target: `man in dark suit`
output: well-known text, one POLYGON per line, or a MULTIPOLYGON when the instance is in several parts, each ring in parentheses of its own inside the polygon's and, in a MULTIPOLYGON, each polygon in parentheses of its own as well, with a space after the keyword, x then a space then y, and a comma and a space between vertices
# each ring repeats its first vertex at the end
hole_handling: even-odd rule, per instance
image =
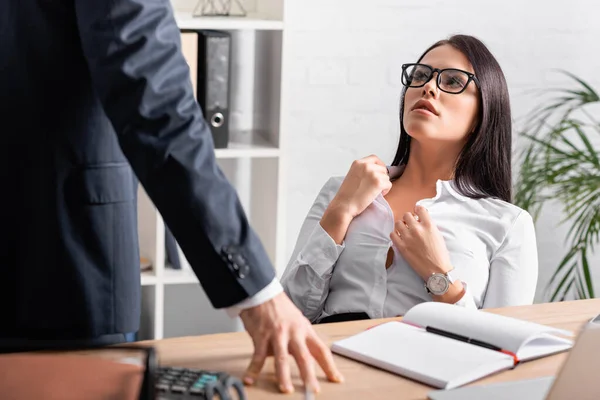
POLYGON ((295 357, 306 385, 318 387, 312 362, 315 357, 332 382, 341 379, 328 350, 307 321, 285 296, 261 244, 246 219, 235 192, 216 165, 211 134, 194 97, 188 67, 180 51, 180 35, 168 0, 5 0, 0 3, 0 102, 1 172, 0 221, 4 234, 0 246, 0 346, 5 350, 44 348, 71 344, 98 345, 122 342, 126 334, 137 331, 140 317, 140 286, 136 200, 136 187, 139 180, 179 242, 214 307, 227 309, 231 314, 240 316, 256 347, 245 379, 249 384, 257 378, 268 355, 275 354, 278 379, 283 392, 291 389, 288 355, 295 357))

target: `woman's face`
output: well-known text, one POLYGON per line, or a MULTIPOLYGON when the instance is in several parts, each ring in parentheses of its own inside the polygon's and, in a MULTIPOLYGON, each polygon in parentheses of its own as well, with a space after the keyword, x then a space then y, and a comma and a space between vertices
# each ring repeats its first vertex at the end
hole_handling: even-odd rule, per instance
MULTIPOLYGON (((438 73, 434 71, 432 79, 422 87, 416 88, 408 88, 405 93, 403 122, 405 130, 414 139, 422 143, 429 142, 443 142, 447 144, 464 144, 467 137, 476 127, 479 104, 477 88, 472 80, 461 94, 451 94, 440 90, 436 83, 438 73), (427 111, 423 107, 433 107, 433 112, 427 111), (430 103, 418 103, 422 100, 430 103)), ((424 56, 420 63, 439 69, 454 68, 474 73, 472 66, 465 55, 450 45, 444 45, 433 49, 424 56)))

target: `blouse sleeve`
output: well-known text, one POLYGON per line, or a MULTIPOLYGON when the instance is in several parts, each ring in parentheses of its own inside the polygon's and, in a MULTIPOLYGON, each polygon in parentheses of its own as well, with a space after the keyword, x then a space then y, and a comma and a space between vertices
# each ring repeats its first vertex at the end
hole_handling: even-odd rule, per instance
POLYGON ((291 258, 283 274, 281 282, 286 293, 294 303, 311 322, 315 322, 321 314, 328 294, 330 280, 335 264, 345 247, 345 243, 338 245, 321 226, 320 221, 327 207, 341 185, 341 179, 332 177, 322 188, 309 211, 303 223, 291 258))
POLYGON ((533 304, 537 285, 538 273, 538 256, 535 230, 533 220, 529 213, 523 210, 516 219, 511 229, 506 236, 502 244, 493 256, 490 263, 490 276, 487 290, 483 304, 483 308, 492 308, 533 304))

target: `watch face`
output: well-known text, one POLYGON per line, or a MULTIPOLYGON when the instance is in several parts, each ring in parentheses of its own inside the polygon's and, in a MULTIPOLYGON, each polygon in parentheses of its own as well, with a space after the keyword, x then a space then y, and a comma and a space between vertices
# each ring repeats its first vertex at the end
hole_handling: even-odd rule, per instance
POLYGON ((437 295, 444 294, 447 290, 449 286, 448 280, 444 275, 437 274, 430 277, 427 285, 429 289, 432 293, 437 295))

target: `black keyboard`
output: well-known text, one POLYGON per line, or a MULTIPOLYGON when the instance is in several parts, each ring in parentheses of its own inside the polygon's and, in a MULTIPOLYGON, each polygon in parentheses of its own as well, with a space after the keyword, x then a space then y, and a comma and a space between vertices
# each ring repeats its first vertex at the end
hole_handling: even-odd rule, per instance
POLYGON ((228 374, 221 372, 213 372, 196 369, 177 367, 162 366, 158 368, 155 384, 156 392, 156 400, 211 400, 215 399, 224 400, 246 400, 243 383, 238 379, 228 374))

